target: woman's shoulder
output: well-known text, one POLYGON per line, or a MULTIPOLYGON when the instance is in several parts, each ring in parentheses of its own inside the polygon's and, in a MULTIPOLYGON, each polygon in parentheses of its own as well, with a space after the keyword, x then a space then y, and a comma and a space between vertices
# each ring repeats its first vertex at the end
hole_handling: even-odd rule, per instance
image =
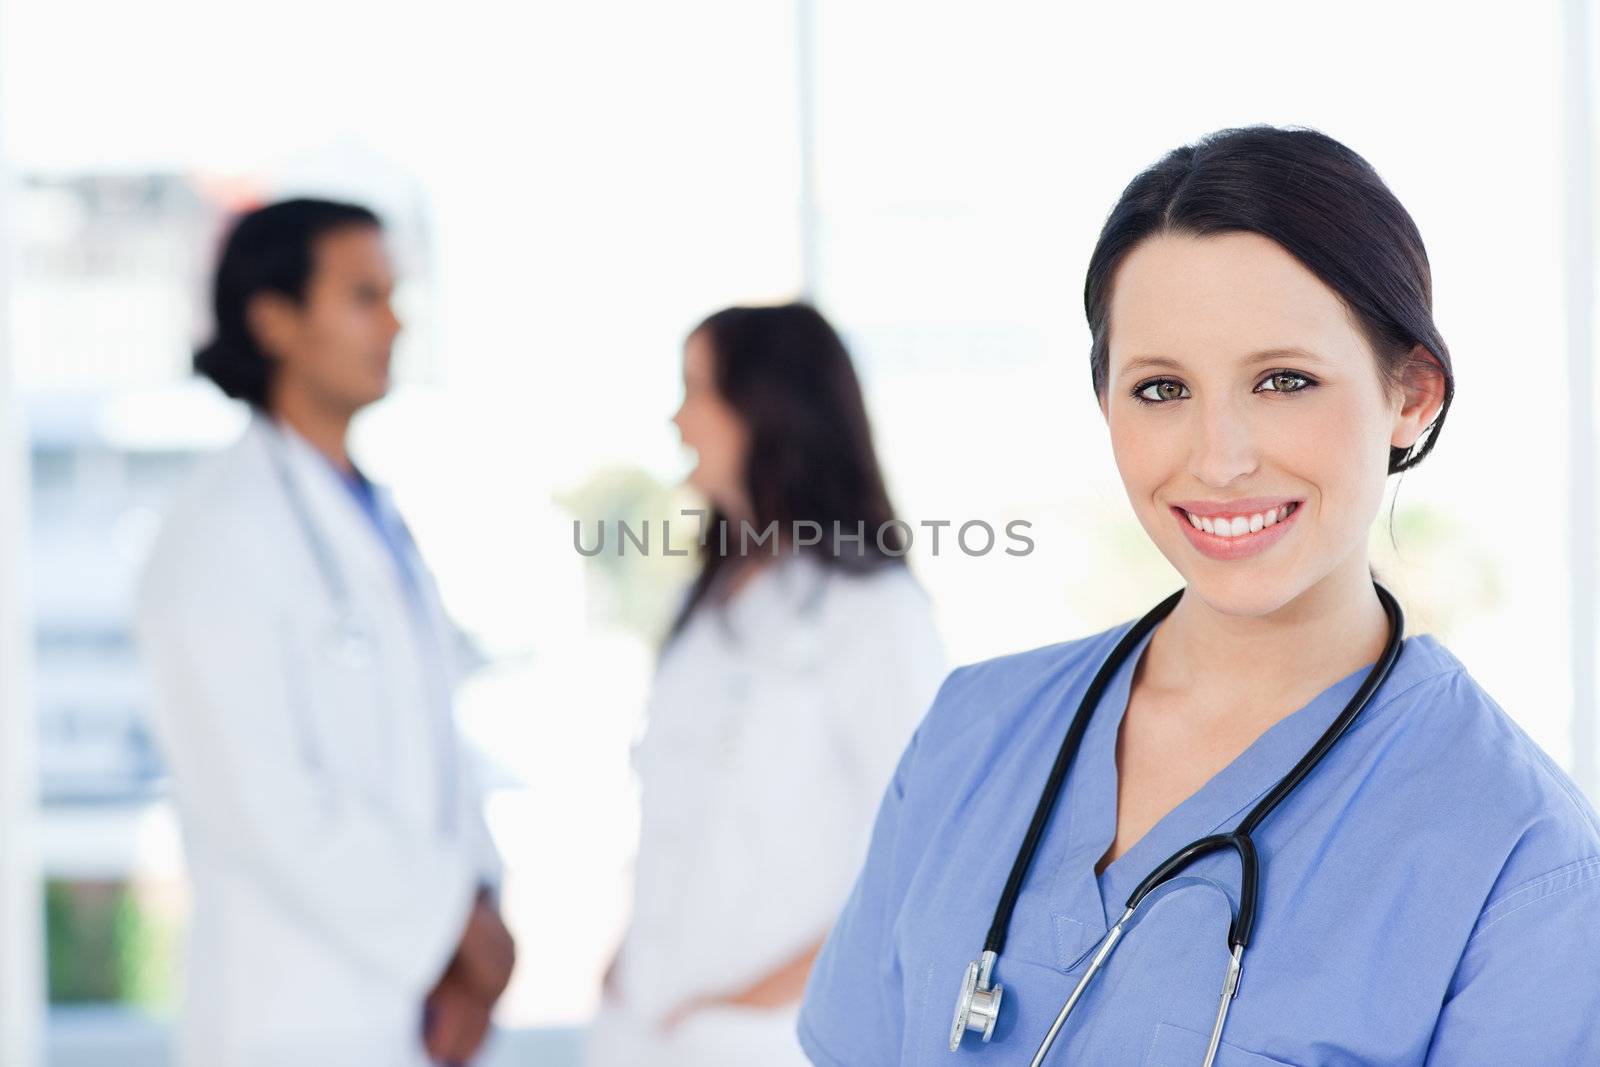
POLYGON ((787 620, 790 627, 826 635, 832 644, 879 646, 921 639, 937 632, 933 601, 907 565, 898 561, 857 566, 831 561, 803 553, 784 558, 774 565, 765 592, 764 611, 787 620))
POLYGON ((1128 621, 1084 637, 1057 642, 957 666, 945 679, 919 733, 923 744, 934 746, 951 741, 954 736, 975 728, 1006 730, 1039 705, 1039 699, 1072 687, 1076 680, 1097 669, 1134 622, 1128 621))
POLYGON ((1396 671, 1400 685, 1383 703, 1396 705, 1404 716, 1399 724, 1413 733, 1412 746, 1436 756, 1431 762, 1480 775, 1480 783, 1493 782, 1512 793, 1541 798, 1560 797, 1588 806, 1574 780, 1488 691, 1471 672, 1435 635, 1423 634, 1407 639, 1401 665, 1396 671), (1404 659, 1414 657, 1415 662, 1406 666, 1404 659))
POLYGON ((1452 879, 1479 887, 1483 924, 1529 894, 1584 886, 1588 892, 1600 891, 1600 817, 1574 780, 1516 721, 1441 641, 1427 634, 1410 637, 1392 679, 1396 686, 1369 709, 1357 731, 1370 734, 1363 747, 1373 792, 1386 798, 1396 820, 1415 823, 1415 832, 1457 859, 1452 879))
MULTIPOLYGON (((907 565, 902 562, 888 562, 862 569, 832 565, 818 579, 823 603, 818 622, 826 630, 835 656, 888 671, 894 662, 919 664, 917 674, 933 672, 935 684, 948 671, 949 663, 932 599, 907 565)), ((932 688, 919 696, 925 707, 932 688)))
POLYGON ((804 562, 799 564, 825 586, 833 610, 849 616, 860 611, 927 614, 932 612, 930 596, 907 564, 900 560, 886 561, 864 566, 826 563, 801 557, 804 562))

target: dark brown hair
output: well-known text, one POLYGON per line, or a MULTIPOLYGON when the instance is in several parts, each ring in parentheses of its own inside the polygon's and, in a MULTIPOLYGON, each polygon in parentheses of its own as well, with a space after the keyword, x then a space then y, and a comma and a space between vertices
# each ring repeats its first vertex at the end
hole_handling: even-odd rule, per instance
MULTIPOLYGON (((822 314, 805 303, 775 306, 729 308, 711 315, 691 332, 705 337, 712 355, 714 384, 720 397, 735 410, 747 428, 749 445, 744 464, 744 488, 754 514, 747 519, 758 534, 774 523, 785 533, 802 520, 820 525, 823 541, 806 551, 826 565, 856 572, 902 562, 908 539, 895 519, 876 455, 861 388, 844 343, 822 314), (864 528, 864 537, 843 552, 834 537, 835 523, 847 538, 864 528)), ((743 544, 735 521, 714 507, 708 518, 708 531, 729 530, 726 548, 714 532, 702 540, 700 570, 673 623, 667 642, 679 633, 743 544)))
POLYGON ((250 300, 259 293, 274 293, 302 303, 315 267, 315 245, 322 236, 351 227, 382 227, 373 211, 358 205, 304 198, 277 202, 252 211, 238 219, 227 237, 213 283, 214 338, 193 355, 194 370, 213 381, 227 395, 266 411, 273 374, 273 362, 261 349, 246 320, 250 300))
POLYGON ((1134 178, 1122 194, 1102 229, 1087 270, 1084 304, 1092 336, 1091 373, 1096 394, 1103 394, 1108 380, 1109 306, 1115 270, 1134 247, 1154 234, 1171 233, 1205 236, 1245 231, 1265 236, 1284 248, 1342 298, 1377 356, 1380 372, 1392 388, 1402 382, 1415 346, 1420 345, 1436 360, 1446 379, 1444 399, 1437 417, 1410 448, 1390 448, 1390 474, 1414 467, 1434 447, 1455 392, 1450 354, 1433 321, 1430 268, 1420 233, 1409 215, 1368 162, 1338 141, 1310 129, 1256 126, 1223 130, 1172 151, 1134 178))

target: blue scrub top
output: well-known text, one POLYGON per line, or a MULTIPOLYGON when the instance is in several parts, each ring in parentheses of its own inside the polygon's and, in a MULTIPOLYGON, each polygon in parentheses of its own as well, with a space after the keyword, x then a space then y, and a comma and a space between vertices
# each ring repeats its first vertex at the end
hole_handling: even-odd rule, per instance
MULTIPOLYGON (((1407 638, 1394 669, 1350 731, 1254 835, 1262 867, 1257 921, 1216 1063, 1220 1067, 1357 1064, 1600 1064, 1600 820, 1572 782, 1495 704, 1442 645, 1427 635, 1407 638)), ((948 677, 900 762, 881 805, 865 866, 812 972, 798 1025, 801 1044, 816 1065, 1028 1064, 1097 945, 1143 876, 1180 847, 1207 834, 1231 829, 1314 743, 1359 686, 1368 668, 1354 672, 1275 725, 1097 877, 1093 870, 1114 836, 1117 784, 1115 741, 1142 642, 1120 667, 1092 720, 1024 886, 993 978, 1006 989, 992 1044, 969 1032, 956 1058, 947 1050, 952 1014, 965 969, 979 954, 999 896, 1064 733, 1094 673, 1127 626, 1100 635, 962 667, 948 677)), ((1237 905, 1238 861, 1231 852, 1210 855, 1150 897, 1065 1027, 1045 1063, 1195 1067, 1202 1063, 1227 966, 1228 923, 1237 905)))
POLYGON ((421 601, 421 592, 412 557, 413 543, 407 530, 398 516, 386 507, 377 487, 357 468, 352 467, 348 472, 329 463, 390 554, 406 592, 415 608, 421 601))

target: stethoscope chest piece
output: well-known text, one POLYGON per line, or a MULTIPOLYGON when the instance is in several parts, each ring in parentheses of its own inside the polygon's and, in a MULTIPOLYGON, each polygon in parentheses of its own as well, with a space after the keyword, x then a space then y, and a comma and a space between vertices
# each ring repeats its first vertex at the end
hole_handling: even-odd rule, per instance
POLYGON ((991 972, 997 957, 995 952, 985 951, 980 960, 972 961, 968 966, 957 1001, 951 1032, 949 1046, 951 1051, 957 1051, 965 1034, 968 1030, 979 1031, 985 1044, 991 1040, 1000 1009, 1004 986, 991 984, 991 972))
POLYGON ((374 660, 374 642, 352 608, 344 607, 340 609, 340 619, 330 630, 330 645, 340 663, 348 669, 361 670, 371 666, 374 660))

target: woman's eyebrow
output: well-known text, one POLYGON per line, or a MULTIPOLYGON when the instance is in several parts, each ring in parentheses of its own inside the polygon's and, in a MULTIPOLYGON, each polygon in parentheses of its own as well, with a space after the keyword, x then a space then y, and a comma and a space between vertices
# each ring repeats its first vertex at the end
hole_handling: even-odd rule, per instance
POLYGON ((1286 358, 1314 362, 1325 362, 1322 357, 1313 351, 1296 346, 1270 348, 1253 353, 1246 357, 1243 361, 1247 365, 1273 361, 1286 358))
MULTIPOLYGON (((1243 366, 1250 366, 1286 358, 1316 362, 1325 362, 1322 358, 1312 351, 1294 346, 1266 348, 1248 355, 1240 361, 1243 366)), ((1178 360, 1164 356, 1149 355, 1132 358, 1122 368, 1124 374, 1147 369, 1183 370, 1183 364, 1178 360)))

